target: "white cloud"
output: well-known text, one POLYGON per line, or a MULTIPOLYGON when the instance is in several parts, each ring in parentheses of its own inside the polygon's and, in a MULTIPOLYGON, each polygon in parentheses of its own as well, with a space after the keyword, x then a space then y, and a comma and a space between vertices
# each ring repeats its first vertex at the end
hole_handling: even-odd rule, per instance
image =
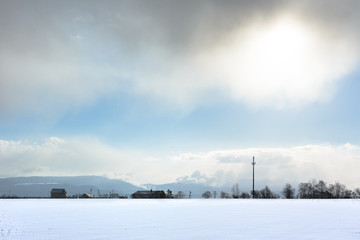
POLYGON ((357 187, 360 180, 358 172, 360 165, 360 146, 349 144, 335 146, 330 144, 320 145, 309 145, 284 148, 252 148, 216 151, 201 153, 185 153, 174 156, 152 156, 140 155, 135 152, 129 152, 115 149, 100 142, 95 139, 63 139, 52 137, 41 143, 34 143, 0 140, 0 161, 1 165, 0 176, 5 177, 13 176, 54 175, 104 175, 109 177, 118 178, 138 184, 153 183, 167 183, 177 181, 199 182, 217 186, 230 186, 237 182, 243 187, 250 186, 252 175, 251 157, 255 156, 257 186, 262 187, 266 184, 270 186, 280 187, 288 182, 295 183, 311 180, 312 178, 325 180, 329 183, 339 181, 351 188, 357 187))
POLYGON ((127 167, 132 166, 131 162, 132 158, 125 153, 116 150, 106 146, 93 139, 72 139, 66 140, 55 137, 47 138, 43 143, 32 143, 17 141, 7 141, 1 140, 0 145, 1 163, 3 167, 1 175, 4 176, 52 175, 78 175, 89 174, 102 175, 110 172, 113 174, 121 172, 120 165, 126 163, 127 167), (117 168, 119 172, 113 170, 117 168))
POLYGON ((236 102, 244 102, 250 106, 280 108, 296 107, 329 99, 336 91, 338 82, 353 70, 359 60, 359 40, 357 2, 349 0, 345 2, 329 1, 324 5, 312 1, 290 2, 284 5, 284 1, 257 1, 232 3, 207 3, 205 7, 201 2, 188 4, 180 2, 166 4, 153 2, 138 8, 136 3, 128 2, 109 1, 100 8, 98 4, 86 2, 86 9, 81 2, 72 4, 73 12, 68 12, 68 3, 58 3, 53 6, 47 5, 38 6, 25 4, 20 6, 10 1, 3 4, 1 12, 2 31, 0 49, 0 111, 4 116, 26 113, 41 116, 60 116, 69 109, 91 104, 104 96, 114 97, 125 92, 154 99, 156 104, 188 110, 221 96, 236 102))
POLYGON ((360 146, 348 144, 335 146, 329 144, 321 145, 309 145, 286 148, 255 148, 231 150, 217 151, 200 154, 187 154, 174 157, 175 161, 178 165, 177 169, 182 166, 189 172, 196 168, 208 177, 207 182, 214 185, 230 185, 235 182, 246 183, 250 186, 252 175, 252 157, 255 156, 256 166, 256 178, 258 183, 272 185, 278 187, 287 182, 296 183, 307 181, 313 178, 318 179, 322 179, 331 183, 338 181, 346 184, 350 187, 357 187, 359 180, 356 169, 360 166, 360 146))

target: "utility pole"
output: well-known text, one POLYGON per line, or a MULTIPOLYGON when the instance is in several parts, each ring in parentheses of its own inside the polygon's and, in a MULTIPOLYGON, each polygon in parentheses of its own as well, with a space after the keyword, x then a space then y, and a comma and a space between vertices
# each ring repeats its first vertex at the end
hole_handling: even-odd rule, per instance
POLYGON ((256 162, 254 161, 255 157, 253 155, 253 163, 252 161, 253 168, 253 182, 252 193, 252 197, 253 199, 255 194, 254 185, 254 178, 255 180, 254 173, 254 169, 256 162))

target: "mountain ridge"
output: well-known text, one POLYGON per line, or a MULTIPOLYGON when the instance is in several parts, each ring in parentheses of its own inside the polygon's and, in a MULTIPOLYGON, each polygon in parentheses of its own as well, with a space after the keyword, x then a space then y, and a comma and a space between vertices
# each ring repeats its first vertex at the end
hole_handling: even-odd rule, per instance
POLYGON ((118 179, 110 179, 99 176, 73 176, 69 177, 65 176, 33 176, 29 177, 20 177, 0 178, 0 195, 3 196, 32 197, 49 197, 52 188, 65 188, 68 196, 76 195, 77 194, 90 193, 97 196, 100 195, 104 195, 110 193, 116 193, 120 195, 127 195, 142 189, 142 188, 118 179))

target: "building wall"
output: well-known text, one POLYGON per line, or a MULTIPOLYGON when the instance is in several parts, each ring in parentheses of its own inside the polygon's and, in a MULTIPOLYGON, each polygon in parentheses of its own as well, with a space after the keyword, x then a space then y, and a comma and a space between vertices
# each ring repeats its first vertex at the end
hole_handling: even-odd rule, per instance
POLYGON ((66 198, 66 192, 64 193, 51 193, 51 198, 66 198))

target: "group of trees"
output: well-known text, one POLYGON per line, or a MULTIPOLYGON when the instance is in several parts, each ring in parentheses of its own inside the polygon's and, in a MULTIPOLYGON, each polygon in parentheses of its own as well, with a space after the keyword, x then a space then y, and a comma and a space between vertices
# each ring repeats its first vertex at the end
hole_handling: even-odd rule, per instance
POLYGON ((262 189, 258 191, 259 190, 255 190, 253 194, 254 198, 271 199, 279 198, 281 197, 277 194, 271 191, 269 187, 268 186, 264 186, 266 187, 262 189))
POLYGON ((221 196, 224 196, 221 198, 250 198, 250 194, 246 192, 240 192, 238 184, 234 184, 231 190, 231 195, 228 194, 224 192, 221 192, 221 196))
POLYGON ((318 181, 314 180, 313 180, 305 183, 300 183, 298 189, 298 197, 306 199, 310 198, 323 199, 328 199, 337 198, 335 199, 344 198, 360 198, 360 188, 357 188, 353 190, 347 189, 347 187, 343 184, 336 182, 333 184, 328 184, 322 180, 318 181))
MULTIPOLYGON (((337 199, 356 198, 360 198, 360 187, 353 190, 347 189, 346 185, 336 182, 333 184, 328 184, 322 180, 316 181, 317 180, 312 180, 308 182, 298 184, 297 195, 296 193, 296 189, 292 187, 289 183, 285 184, 281 192, 282 197, 288 199, 298 198, 303 199, 337 199)), ((250 194, 246 192, 240 192, 238 184, 234 184, 231 190, 231 194, 222 191, 220 194, 220 198, 249 198, 253 195, 254 198, 271 199, 280 198, 280 195, 271 191, 269 187, 267 186, 260 190, 256 190, 250 194)), ((207 191, 202 194, 202 198, 207 198, 216 197, 216 192, 212 193, 209 191, 207 191)))
MULTIPOLYGON (((227 193, 223 191, 220 194, 220 198, 242 198, 247 199, 251 197, 250 193, 249 193, 247 192, 241 192, 239 189, 239 188, 238 184, 234 184, 231 190, 231 194, 227 193)), ((275 198, 279 198, 279 195, 275 194, 277 193, 272 192, 268 186, 264 186, 266 187, 260 190, 255 190, 254 193, 251 193, 252 194, 254 195, 254 198, 268 198, 266 199, 275 198)), ((204 198, 204 194, 205 194, 204 192, 203 196, 204 198)))
POLYGON ((173 198, 178 199, 191 198, 191 194, 192 194, 190 190, 189 195, 186 195, 185 192, 181 191, 179 191, 175 194, 174 195, 170 189, 168 189, 166 194, 166 198, 173 198))
POLYGON ((204 198, 216 198, 217 196, 217 191, 209 192, 211 191, 207 191, 203 193, 202 196, 204 198))

